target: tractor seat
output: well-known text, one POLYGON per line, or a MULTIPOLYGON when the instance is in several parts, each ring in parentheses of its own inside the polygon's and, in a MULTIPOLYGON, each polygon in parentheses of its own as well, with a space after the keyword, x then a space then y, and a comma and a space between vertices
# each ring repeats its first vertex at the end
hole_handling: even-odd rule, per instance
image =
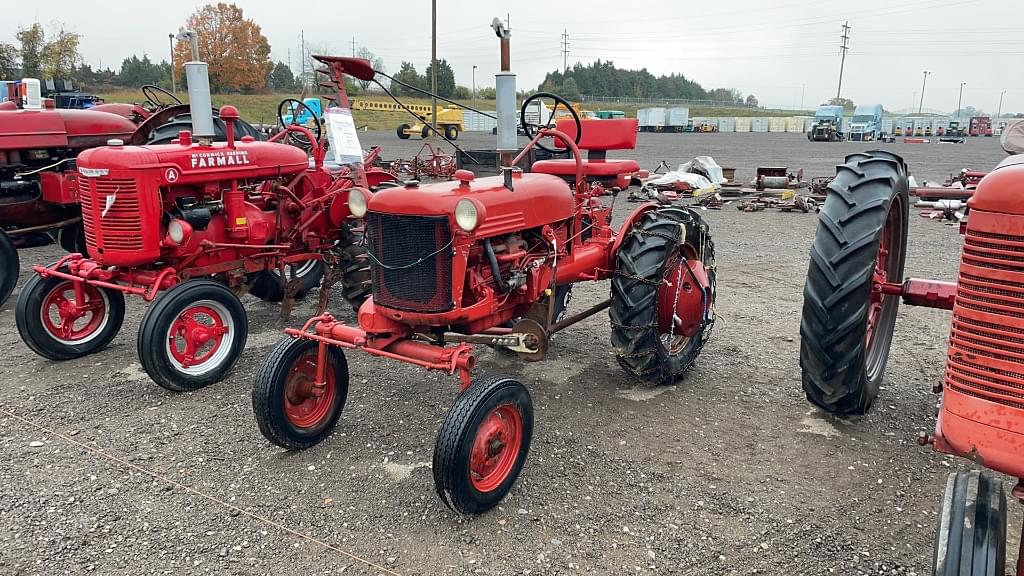
MULTIPOLYGON (((636 144, 638 120, 634 118, 622 118, 618 119, 594 120, 581 121, 582 131, 578 148, 587 151, 587 158, 582 161, 584 177, 590 180, 605 180, 635 173, 640 169, 637 161, 626 159, 606 159, 606 151, 613 150, 634 149, 636 144)), ((530 171, 565 177, 574 177, 576 172, 575 158, 536 161, 530 171)), ((571 138, 576 137, 576 123, 571 119, 562 119, 557 121, 556 128, 571 138)))

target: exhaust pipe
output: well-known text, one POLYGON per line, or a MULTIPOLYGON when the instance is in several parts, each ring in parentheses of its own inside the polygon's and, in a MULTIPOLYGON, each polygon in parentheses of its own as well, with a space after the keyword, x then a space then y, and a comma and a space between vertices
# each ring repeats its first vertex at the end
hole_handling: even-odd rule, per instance
POLYGON ((212 104, 207 63, 199 61, 191 61, 184 64, 192 123, 193 137, 199 140, 203 140, 207 143, 215 137, 215 132, 212 109, 212 104))
MULTIPOLYGON (((505 27, 499 18, 494 18, 491 25, 500 41, 500 70, 496 77, 497 143, 496 150, 500 153, 502 169, 509 169, 513 155, 518 149, 518 141, 516 127, 516 75, 510 71, 510 30, 505 27)), ((511 180, 506 177, 506 186, 510 186, 511 180)))

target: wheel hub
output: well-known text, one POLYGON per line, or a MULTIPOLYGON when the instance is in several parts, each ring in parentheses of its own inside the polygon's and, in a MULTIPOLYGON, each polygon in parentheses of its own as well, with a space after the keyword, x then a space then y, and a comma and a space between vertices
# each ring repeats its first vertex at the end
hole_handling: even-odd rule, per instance
POLYGON ((472 446, 470 460, 470 480, 474 487, 481 492, 487 492, 497 489, 509 475, 515 463, 522 441, 522 418, 518 410, 513 405, 503 405, 494 409, 483 421, 478 429, 472 446))
POLYGON ((208 306, 197 305, 186 309, 175 320, 171 327, 168 345, 171 355, 186 369, 209 361, 223 344, 224 336, 230 331, 224 319, 219 312, 208 306))
POLYGON ((44 299, 41 314, 42 325, 55 337, 66 342, 79 342, 93 335, 102 327, 106 312, 106 304, 99 290, 88 284, 81 286, 85 301, 79 302, 75 294, 75 286, 73 282, 67 281, 59 284, 52 289, 44 299), (87 320, 83 323, 79 323, 83 319, 87 320), (71 297, 66 296, 70 293, 71 297))
POLYGON ((325 367, 325 383, 317 384, 317 352, 310 352, 297 360, 289 372, 284 390, 285 400, 285 413, 289 421, 298 428, 310 428, 316 426, 329 416, 334 399, 335 390, 334 371, 330 365, 325 367))

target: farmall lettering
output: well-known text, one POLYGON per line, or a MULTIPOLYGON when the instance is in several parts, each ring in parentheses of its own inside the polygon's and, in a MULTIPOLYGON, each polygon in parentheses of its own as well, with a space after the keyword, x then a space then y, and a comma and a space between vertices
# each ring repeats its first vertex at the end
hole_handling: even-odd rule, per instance
POLYGON ((205 168, 248 165, 251 163, 248 157, 248 151, 244 150, 218 150, 220 151, 202 152, 191 153, 191 168, 205 168))

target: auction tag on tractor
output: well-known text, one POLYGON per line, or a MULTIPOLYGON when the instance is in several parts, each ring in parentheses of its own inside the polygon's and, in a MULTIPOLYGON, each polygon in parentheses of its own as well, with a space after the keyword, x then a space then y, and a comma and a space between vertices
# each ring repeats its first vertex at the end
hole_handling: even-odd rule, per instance
POLYGON ((362 162, 363 152, 359 142, 356 127, 350 110, 338 107, 332 107, 327 110, 326 116, 329 141, 335 160, 338 164, 350 164, 362 162))

